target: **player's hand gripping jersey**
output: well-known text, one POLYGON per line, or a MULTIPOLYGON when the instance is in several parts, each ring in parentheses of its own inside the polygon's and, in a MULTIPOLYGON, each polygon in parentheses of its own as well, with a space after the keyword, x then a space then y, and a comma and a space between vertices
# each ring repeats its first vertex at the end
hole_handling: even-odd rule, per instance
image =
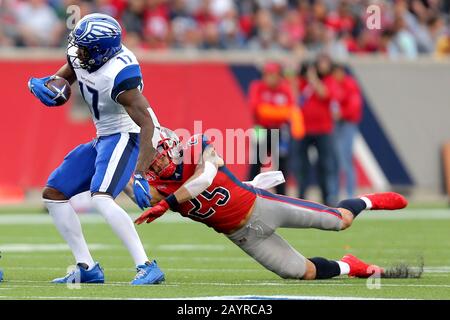
MULTIPOLYGON (((181 214, 194 220, 202 222, 219 232, 224 233, 228 233, 237 227, 247 216, 254 204, 256 195, 253 187, 238 180, 225 166, 220 166, 218 171, 211 185, 198 196, 188 201, 179 204, 175 210, 181 214)), ((205 136, 199 134, 191 137, 184 148, 183 153, 183 162, 177 166, 175 173, 170 178, 161 178, 151 174, 149 176, 149 184, 158 190, 158 192, 164 196, 168 196, 179 188, 193 175, 204 150, 211 144, 205 136)))

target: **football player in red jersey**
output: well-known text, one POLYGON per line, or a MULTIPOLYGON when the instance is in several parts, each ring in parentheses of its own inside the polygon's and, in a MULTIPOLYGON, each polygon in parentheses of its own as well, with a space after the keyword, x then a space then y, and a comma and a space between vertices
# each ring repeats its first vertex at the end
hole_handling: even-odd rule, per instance
MULTIPOLYGON (((367 264, 351 255, 347 255, 338 261, 329 260, 321 257, 305 258, 275 232, 277 228, 312 228, 339 231, 349 228, 355 217, 364 210, 392 210, 404 208, 407 204, 406 198, 396 193, 390 192, 365 195, 359 198, 343 200, 336 209, 312 202, 271 193, 251 183, 241 182, 229 171, 211 143, 202 135, 194 135, 183 148, 176 134, 168 129, 162 127, 156 155, 147 174, 153 197, 153 206, 136 219, 136 223, 150 222, 161 216, 169 209, 197 221, 202 222, 228 237, 234 243, 266 268, 283 278, 306 279, 325 279, 340 275, 347 275, 357 277, 369 277, 378 270, 383 273, 383 269, 367 264)), ((127 194, 133 196, 129 189, 127 194)), ((270 178, 270 172, 265 178, 270 178)))

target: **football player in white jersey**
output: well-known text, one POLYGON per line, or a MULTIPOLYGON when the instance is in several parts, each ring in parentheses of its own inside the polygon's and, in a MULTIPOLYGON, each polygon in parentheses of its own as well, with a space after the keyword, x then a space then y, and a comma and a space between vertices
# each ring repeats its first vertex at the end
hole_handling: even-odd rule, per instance
POLYGON ((164 280, 164 273, 160 270, 155 261, 149 261, 132 221, 128 215, 114 200, 134 173, 134 194, 136 201, 142 209, 150 206, 150 196, 148 183, 143 176, 150 164, 155 152, 152 141, 157 141, 159 124, 156 117, 142 93, 142 76, 138 61, 132 52, 121 44, 121 28, 118 22, 110 16, 95 13, 83 17, 76 25, 70 34, 66 63, 53 76, 42 78, 31 78, 28 84, 31 91, 41 102, 50 107, 55 105, 55 94, 44 85, 54 77, 62 77, 72 84, 77 80, 82 96, 90 108, 97 131, 97 137, 92 141, 78 146, 66 156, 60 166, 53 171, 43 192, 43 200, 58 230, 71 249, 77 264, 75 269, 64 277, 52 281, 56 283, 80 282, 85 283, 104 283, 103 269, 93 259, 84 238, 79 220, 74 210, 68 201, 74 195, 90 190, 94 204, 130 252, 137 268, 137 275, 131 283, 136 285, 158 283, 164 280))

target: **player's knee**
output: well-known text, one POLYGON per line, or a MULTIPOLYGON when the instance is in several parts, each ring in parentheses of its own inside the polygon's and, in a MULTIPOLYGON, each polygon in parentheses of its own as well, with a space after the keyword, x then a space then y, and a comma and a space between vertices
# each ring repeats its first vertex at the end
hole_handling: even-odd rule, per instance
POLYGON ((316 277, 316 268, 314 264, 311 261, 307 260, 306 261, 306 267, 305 272, 302 278, 304 280, 314 280, 316 277))
POLYGON ((107 203, 111 201, 114 201, 109 193, 100 192, 96 192, 92 194, 92 202, 97 209, 101 209, 105 202, 107 203))
POLYGON ((275 271, 281 278, 286 279, 300 279, 304 276, 306 267, 304 262, 296 261, 294 262, 287 263, 280 269, 281 270, 275 271))
POLYGON ((52 200, 57 200, 61 201, 64 200, 68 200, 66 196, 61 192, 51 187, 45 187, 42 193, 42 197, 43 199, 52 200))
POLYGON ((341 211, 342 218, 340 230, 344 230, 348 228, 352 225, 353 220, 353 216, 351 213, 343 212, 341 211))

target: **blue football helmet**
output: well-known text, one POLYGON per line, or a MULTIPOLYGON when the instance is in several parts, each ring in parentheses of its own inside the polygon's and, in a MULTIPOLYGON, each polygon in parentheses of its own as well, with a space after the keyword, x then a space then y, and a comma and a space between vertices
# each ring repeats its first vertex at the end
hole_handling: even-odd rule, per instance
POLYGON ((121 41, 121 35, 122 31, 119 23, 113 18, 105 14, 93 13, 85 16, 79 21, 69 35, 69 39, 68 54, 74 67, 80 67, 90 72, 96 71, 103 65, 122 48, 121 41), (71 50, 72 46, 78 50, 71 50))

